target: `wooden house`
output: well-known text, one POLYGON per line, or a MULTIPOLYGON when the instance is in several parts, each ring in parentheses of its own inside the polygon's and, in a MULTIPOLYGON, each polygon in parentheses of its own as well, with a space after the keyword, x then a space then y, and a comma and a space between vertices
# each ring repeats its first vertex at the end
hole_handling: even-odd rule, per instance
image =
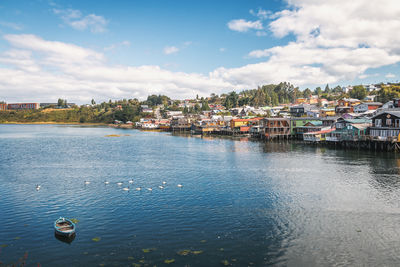
POLYGON ((276 138, 281 139, 288 139, 290 135, 290 120, 286 118, 263 118, 265 119, 261 120, 260 125, 264 134, 263 137, 264 138, 268 140, 274 139, 276 138))
POLYGON ((372 119, 372 125, 369 129, 369 134, 370 138, 375 140, 390 141, 395 141, 399 140, 398 138, 400 131, 400 111, 396 110, 394 111, 386 111, 376 115, 372 119))
POLYGON ((304 133, 303 138, 304 141, 309 142, 318 142, 325 141, 327 136, 332 132, 336 130, 335 128, 326 128, 328 129, 324 129, 317 131, 304 133))
POLYGON ((326 141, 334 142, 349 141, 357 141, 366 139, 368 127, 371 126, 371 120, 367 119, 348 119, 340 118, 333 124, 332 128, 335 128, 335 130, 327 134, 326 141))

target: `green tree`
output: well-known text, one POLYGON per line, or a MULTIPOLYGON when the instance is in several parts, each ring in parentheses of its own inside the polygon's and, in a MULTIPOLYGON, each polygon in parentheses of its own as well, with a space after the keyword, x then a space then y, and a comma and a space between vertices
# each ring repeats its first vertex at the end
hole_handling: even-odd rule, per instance
POLYGON ((322 94, 322 90, 321 87, 317 87, 314 92, 314 94, 320 96, 322 94))
POLYGON ((325 87, 324 93, 327 94, 329 94, 330 93, 330 89, 328 83, 325 87))
POLYGON ((59 97, 57 104, 58 102, 57 106, 60 107, 64 107, 66 104, 66 100, 64 100, 60 98, 59 97))
POLYGON ((306 88, 303 92, 303 97, 306 98, 310 98, 312 95, 312 91, 308 88, 306 88))
POLYGON ((367 95, 367 91, 364 86, 360 85, 356 85, 358 86, 353 86, 353 88, 349 93, 350 97, 355 98, 360 100, 364 99, 367 95))

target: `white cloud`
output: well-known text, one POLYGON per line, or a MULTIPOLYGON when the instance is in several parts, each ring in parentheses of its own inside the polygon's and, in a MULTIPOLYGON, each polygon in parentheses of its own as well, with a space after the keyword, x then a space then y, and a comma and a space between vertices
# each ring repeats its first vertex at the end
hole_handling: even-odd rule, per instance
POLYGON ((64 22, 66 24, 77 30, 81 30, 82 31, 88 29, 94 33, 101 33, 106 31, 106 27, 108 22, 104 17, 93 14, 91 14, 84 16, 81 11, 72 9, 53 9, 54 14, 59 15, 64 22))
POLYGON ((122 47, 128 47, 132 44, 128 41, 126 40, 124 41, 123 41, 119 43, 112 44, 104 48, 104 51, 109 51, 122 47))
POLYGON ((221 52, 225 52, 226 50, 226 48, 219 48, 220 53, 221 52))
POLYGON ((164 51, 163 49, 164 54, 168 55, 176 53, 179 51, 179 48, 178 48, 174 46, 168 46, 164 48, 164 51))
MULTIPOLYGON (((354 0, 350 2, 346 0, 327 1, 311 0, 290 0, 287 8, 268 17, 272 19, 267 28, 278 38, 293 34, 293 41, 281 46, 265 47, 249 52, 247 56, 263 59, 260 63, 247 65, 236 68, 220 68, 213 70, 207 75, 169 71, 156 66, 114 66, 109 64, 103 54, 77 45, 45 40, 35 35, 4 35, 11 48, 0 55, 0 95, 11 95, 21 101, 49 101, 62 95, 73 101, 79 102, 90 101, 93 97, 97 99, 145 97, 149 94, 166 94, 175 98, 189 97, 196 94, 208 96, 211 92, 220 93, 235 89, 255 88, 259 85, 287 81, 296 85, 333 84, 343 81, 348 82, 358 77, 365 77, 366 70, 394 64, 400 62, 400 35, 393 34, 400 31, 400 6, 397 0, 372 1, 368 0, 354 0)), ((236 26, 237 30, 245 31, 252 30, 265 31, 260 21, 259 26, 236 26)), ((184 47, 169 46, 164 49, 165 54, 175 53, 184 47)), ((68 16, 79 17, 79 12, 70 12, 68 16)))
POLYGON ((0 26, 1 26, 13 29, 13 30, 17 30, 19 31, 23 29, 24 28, 20 25, 15 23, 3 21, 0 21, 0 26))
POLYGON ((234 31, 242 32, 246 32, 251 29, 258 30, 262 30, 263 28, 262 22, 260 20, 254 21, 247 21, 243 19, 235 19, 237 20, 232 20, 227 23, 228 28, 234 31))
POLYGON ((397 76, 391 73, 389 73, 384 76, 387 78, 394 78, 397 76))
POLYGON ((400 40, 400 36, 392 34, 400 30, 400 6, 397 0, 386 0, 378 1, 360 0, 348 1, 344 0, 330 1, 308 0, 290 0, 286 9, 269 16, 275 19, 267 26, 274 36, 280 38, 293 33, 296 40, 285 45, 251 51, 247 53, 249 57, 258 58, 269 57, 266 61, 233 69, 219 69, 213 72, 214 77, 222 77, 226 80, 232 82, 257 85, 266 82, 277 82, 284 80, 300 85, 309 84, 323 84, 351 80, 357 77, 365 77, 364 73, 367 69, 376 68, 400 62, 400 49, 397 45, 400 40))
POLYGON ((269 11, 265 10, 261 8, 260 7, 257 11, 257 12, 251 9, 251 10, 248 12, 254 16, 258 17, 259 19, 264 20, 268 18, 268 17, 272 15, 273 14, 269 11))
POLYGON ((62 96, 72 101, 80 103, 88 102, 92 98, 100 99, 143 98, 150 94, 165 94, 176 98, 189 97, 194 94, 207 95, 212 91, 219 93, 232 89, 232 85, 219 79, 195 73, 189 74, 181 72, 174 72, 163 69, 158 66, 142 66, 136 67, 120 65, 116 66, 108 64, 103 54, 71 44, 45 40, 37 36, 20 34, 22 35, 5 35, 4 39, 10 44, 11 48, 0 55, 0 62, 4 66, 0 66, 0 95, 8 95, 8 101, 52 101, 62 96))

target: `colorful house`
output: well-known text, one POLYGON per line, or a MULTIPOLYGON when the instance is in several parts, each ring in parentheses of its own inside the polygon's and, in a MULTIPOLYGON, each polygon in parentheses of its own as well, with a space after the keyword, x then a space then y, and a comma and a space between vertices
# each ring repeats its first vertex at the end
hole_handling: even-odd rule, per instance
POLYGON ((367 131, 369 126, 371 126, 371 119, 349 119, 339 118, 336 123, 334 123, 333 127, 336 130, 328 133, 326 137, 326 141, 332 142, 349 141, 357 141, 366 139, 368 133, 367 131))
POLYGON ((399 141, 400 125, 400 111, 394 110, 396 111, 386 111, 376 115, 372 119, 372 125, 369 129, 369 137, 375 140, 390 141, 399 141))
POLYGON ((288 138, 290 135, 290 120, 285 118, 265 118, 261 121, 260 126, 261 126, 263 130, 262 131, 264 134, 264 138, 270 140, 270 139, 279 138, 288 138))

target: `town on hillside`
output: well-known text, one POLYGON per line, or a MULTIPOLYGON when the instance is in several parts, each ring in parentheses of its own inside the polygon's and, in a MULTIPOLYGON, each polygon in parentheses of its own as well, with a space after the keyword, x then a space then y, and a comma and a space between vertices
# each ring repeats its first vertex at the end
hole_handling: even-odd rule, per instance
POLYGON ((313 92, 309 89, 302 91, 287 82, 277 85, 267 85, 251 90, 245 90, 239 93, 234 92, 218 95, 212 94, 208 97, 197 97, 193 99, 173 100, 166 96, 150 95, 146 101, 131 100, 111 101, 98 104, 93 100, 90 104, 78 107, 74 104, 68 104, 66 100, 59 99, 58 103, 24 103, 0 104, 0 110, 9 112, 15 110, 51 110, 55 112, 59 109, 66 110, 76 110, 79 115, 78 122, 108 122, 112 127, 127 128, 135 128, 145 130, 156 130, 206 135, 248 136, 264 140, 281 140, 296 139, 311 143, 321 143, 339 146, 394 151, 400 150, 399 140, 400 126, 400 84, 390 84, 363 85, 329 88, 328 84, 323 91, 319 86, 313 92))

